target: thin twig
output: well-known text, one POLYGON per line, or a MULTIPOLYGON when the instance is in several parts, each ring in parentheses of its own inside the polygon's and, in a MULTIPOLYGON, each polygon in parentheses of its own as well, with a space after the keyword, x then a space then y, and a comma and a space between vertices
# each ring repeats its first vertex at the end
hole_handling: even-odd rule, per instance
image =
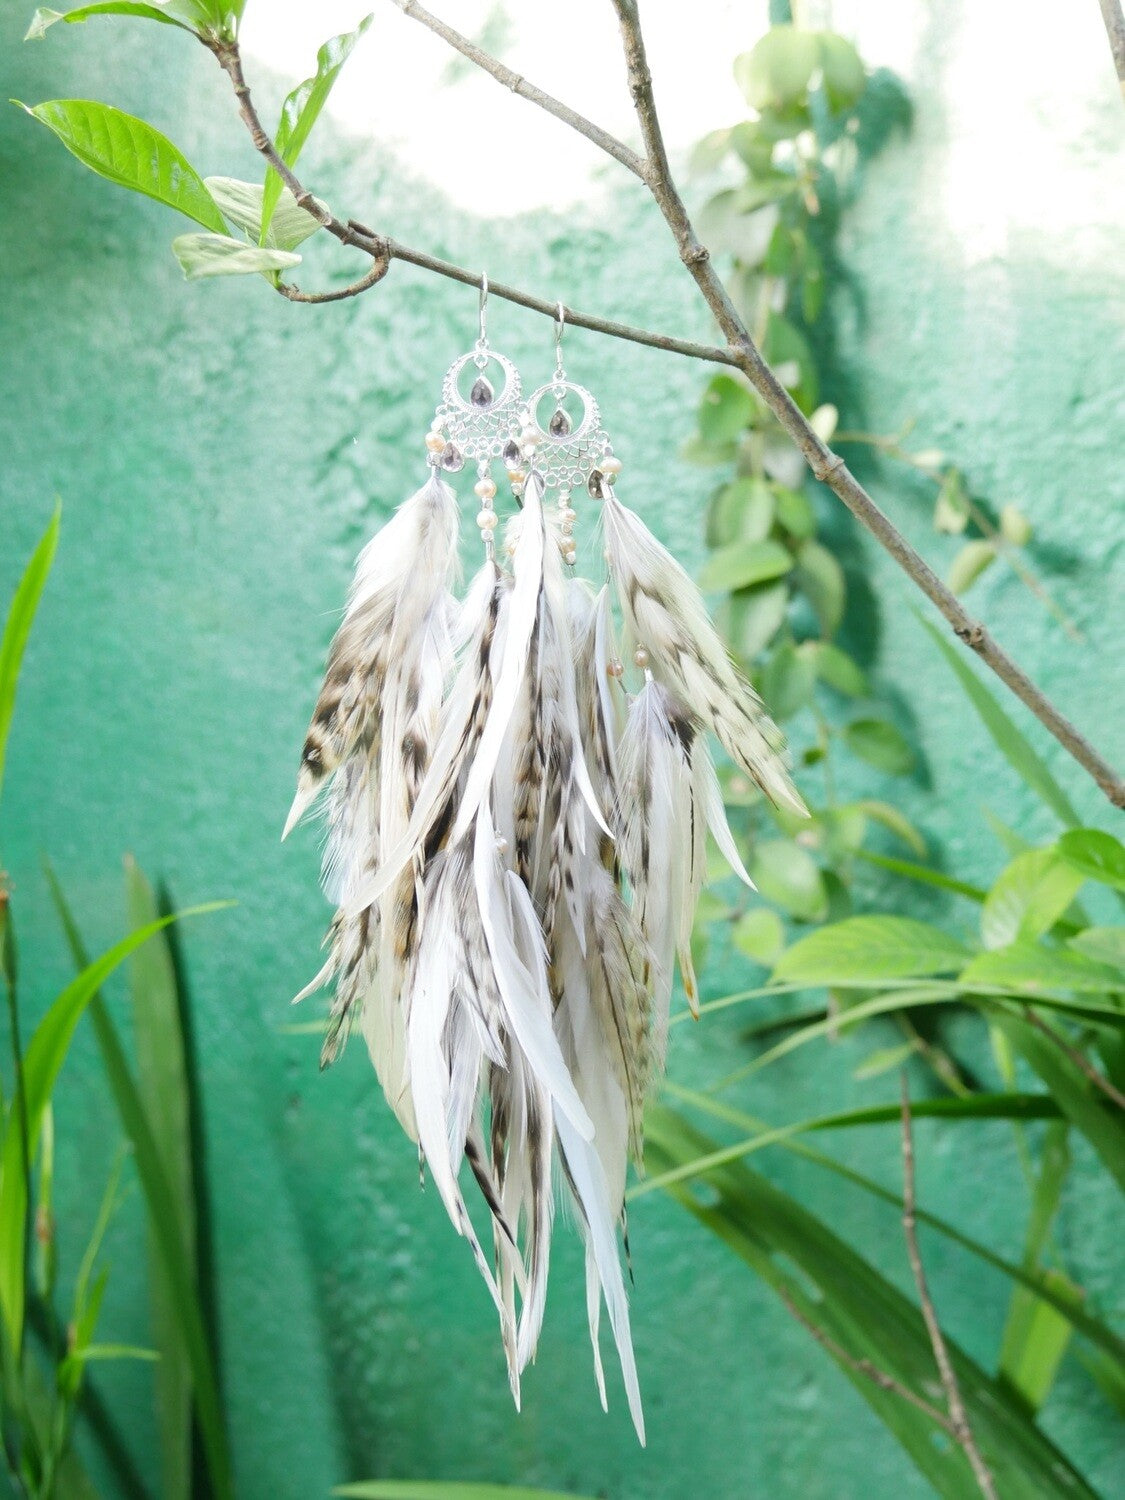
MULTIPOLYGON (((757 390, 808 463, 815 478, 827 484, 945 617, 957 636, 980 657, 1090 775, 1114 805, 1125 808, 1125 781, 993 640, 899 532, 847 468, 843 460, 820 439, 762 357, 739 316, 692 225, 672 178, 656 113, 634 0, 614 0, 626 45, 630 82, 648 154, 643 176, 675 236, 683 262, 693 276, 728 342, 727 349, 676 339, 565 309, 568 323, 629 341, 739 368, 757 390)), ((307 191, 284 161, 256 115, 235 43, 207 43, 231 79, 241 114, 255 146, 302 206, 339 240, 377 258, 399 259, 466 284, 480 285, 479 275, 373 233, 353 220, 341 221, 307 191)), ((435 31, 494 77, 501 78, 501 65, 415 4, 407 3, 404 12, 435 31)), ((489 288, 496 295, 555 319, 558 304, 530 296, 508 286, 494 285, 489 288)), ((528 84, 519 92, 561 119, 566 119, 565 107, 528 84)), ((584 120, 582 134, 596 140, 597 129, 584 120)))
POLYGON ((645 160, 614 136, 536 86, 412 0, 392 0, 404 14, 419 22, 467 59, 509 89, 558 119, 589 140, 643 181, 647 180, 645 160))
POLYGON ((977 1445, 950 1356, 930 1294, 917 1238, 915 1205, 915 1171, 909 1095, 905 1070, 901 1074, 902 1120, 902 1146, 904 1181, 902 1221, 908 1257, 921 1304, 921 1309, 946 1397, 950 1421, 955 1439, 965 1453, 982 1494, 989 1500, 998 1500, 995 1483, 977 1445))
POLYGON ((1125 1110, 1125 1095, 1114 1086, 1079 1049, 1072 1047, 1056 1029, 1045 1022, 1031 1007, 1021 1008, 1021 1018, 1048 1038, 1094 1086, 1104 1094, 1119 1108, 1125 1110))
POLYGON ((390 265, 390 258, 385 255, 375 259, 371 268, 365 275, 346 287, 332 291, 311 293, 302 291, 292 283, 277 282, 276 288, 286 299, 295 302, 309 304, 320 304, 348 299, 359 295, 373 286, 386 275, 390 265))
POLYGON ((951 1419, 944 1413, 868 1359, 854 1357, 800 1310, 782 1285, 778 1285, 776 1289, 780 1298, 790 1313, 833 1358, 843 1365, 868 1379, 885 1391, 893 1393, 923 1413, 951 1437, 956 1437, 951 1419))
POLYGON ((1125 95, 1125 14, 1122 9, 1121 0, 1099 0, 1101 10, 1117 75, 1123 95, 1125 95))

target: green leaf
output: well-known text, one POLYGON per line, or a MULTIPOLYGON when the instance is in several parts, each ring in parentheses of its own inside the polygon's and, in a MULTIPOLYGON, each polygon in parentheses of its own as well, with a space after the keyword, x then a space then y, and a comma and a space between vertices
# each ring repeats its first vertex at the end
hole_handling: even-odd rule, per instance
POLYGON ((1106 927, 1090 927, 1071 939, 1069 945, 1095 961, 1125 971, 1125 927, 1106 927))
POLYGON ((1121 1189, 1125 1192, 1125 1116, 1098 1092, 1074 1062, 1042 1033, 1014 1015, 1002 1013, 996 1017, 996 1024, 1016 1051, 1041 1079, 1064 1114, 1086 1138, 1121 1189))
POLYGON ((953 645, 930 621, 923 618, 921 622, 945 657, 988 732, 1005 757, 1025 782, 1067 827, 1076 827, 1080 821, 1068 799, 1042 760, 996 700, 963 659, 961 649, 953 645))
POLYGON ((688 167, 689 175, 695 177, 704 176, 715 170, 724 160, 731 149, 732 139, 732 128, 724 128, 707 133, 692 149, 688 167))
MULTIPOLYGON (((957 469, 951 467, 943 474, 935 506, 933 524, 938 532, 954 535, 961 535, 967 527, 970 517, 969 499, 965 490, 961 474, 957 469)), ((916 462, 920 456, 916 455, 916 462)))
POLYGON ((0 643, 0 789, 3 783, 7 743, 14 709, 17 684, 24 652, 38 604, 55 556, 61 519, 61 508, 57 503, 52 518, 26 567, 11 603, 0 643))
POLYGON ((948 585, 955 594, 962 594, 990 566, 997 556, 996 547, 990 540, 976 539, 968 541, 954 559, 948 574, 948 585))
POLYGON ((749 52, 736 58, 734 65, 735 80, 752 108, 760 111, 773 107, 783 108, 800 103, 805 99, 812 74, 820 59, 819 37, 814 33, 790 25, 772 26, 749 52))
POLYGON ((795 579, 810 601, 819 622, 822 636, 829 637, 835 633, 843 618, 846 596, 846 587, 843 571, 833 555, 817 541, 810 539, 802 544, 797 554, 795 579))
POLYGON ((858 1082, 868 1081, 893 1070, 900 1070, 918 1050, 918 1045, 914 1040, 896 1046, 878 1049, 869 1054, 852 1072, 853 1079, 858 1082))
POLYGON ((1062 858, 1084 877, 1121 890, 1125 890, 1125 847, 1110 834, 1095 829, 1081 828, 1065 834, 1059 839, 1057 847, 1062 858))
MULTIPOLYGON (((146 1110, 109 1012, 100 995, 95 993, 89 1002, 94 1030, 122 1125, 134 1151, 137 1171, 145 1197, 149 1228, 158 1245, 170 1295, 170 1304, 180 1321, 183 1345, 191 1366, 195 1408, 214 1500, 234 1500, 222 1402, 192 1265, 189 1261, 181 1226, 182 1204, 169 1180, 146 1110)), ((48 866, 48 879, 76 963, 83 963, 83 944, 58 882, 48 866)), ((227 908, 234 903, 222 902, 169 915, 149 930, 158 930, 187 916, 227 908)))
POLYGON ((780 906, 798 920, 809 921, 822 920, 828 909, 828 895, 819 867, 809 854, 794 841, 778 839, 760 843, 753 852, 750 872, 759 892, 764 899, 780 906))
POLYGON ((742 477, 734 480, 718 491, 711 503, 708 513, 707 542, 710 547, 724 546, 737 542, 762 542, 768 536, 774 517, 774 497, 770 486, 759 478, 742 477))
POLYGON ((24 39, 29 41, 42 39, 49 28, 59 22, 72 24, 84 22, 90 17, 100 15, 125 15, 145 18, 172 25, 196 34, 194 27, 177 18, 177 13, 190 12, 191 6, 187 4, 161 3, 157 0, 150 4, 136 3, 132 0, 99 0, 99 3, 85 4, 64 12, 44 7, 36 10, 24 39))
POLYGON ((1045 991, 1064 990, 1091 993, 1114 994, 1122 988, 1122 973, 1070 948, 1050 948, 1030 940, 1019 940, 1005 947, 978 954, 961 973, 960 981, 967 989, 982 985, 998 990, 1006 989, 1022 997, 1033 998, 1045 991))
POLYGON ((803 412, 811 415, 818 403, 818 383, 817 366, 807 337, 794 323, 779 313, 771 312, 767 321, 762 353, 781 378, 781 366, 795 365, 795 374, 782 380, 803 412))
POLYGON ((778 915, 768 908, 758 907, 746 912, 734 926, 732 933, 733 942, 738 949, 756 962, 768 967, 775 963, 784 946, 784 927, 778 915))
POLYGON ((748 386, 729 375, 718 374, 709 381, 702 396, 698 417, 700 435, 707 444, 722 444, 735 440, 749 424, 754 412, 754 402, 752 393, 748 386))
POLYGON ((789 598, 787 586, 783 581, 735 591, 726 603, 727 623, 725 634, 734 652, 746 661, 752 661, 776 634, 785 620, 789 598))
POLYGON ((869 695, 869 684, 865 675, 854 659, 838 646, 828 641, 817 642, 815 659, 818 673, 821 680, 838 693, 851 698, 863 698, 869 695))
POLYGON ((935 926, 914 919, 881 915, 860 915, 829 925, 798 940, 781 958, 773 971, 773 980, 818 985, 833 985, 843 980, 876 983, 884 979, 930 976, 958 972, 970 955, 962 943, 935 926))
POLYGON ((699 584, 704 591, 731 591, 773 580, 787 573, 793 566, 793 555, 780 543, 770 540, 758 542, 736 542, 714 551, 700 571, 699 584))
POLYGON ((166 137, 146 123, 110 106, 87 100, 54 100, 32 107, 23 106, 26 112, 47 126, 80 161, 107 180, 151 197, 185 214, 208 229, 223 235, 226 227, 216 205, 198 173, 166 137))
MULTIPOLYGON (((210 176, 205 179, 205 184, 226 220, 242 230, 256 242, 261 240, 262 206, 264 190, 262 185, 222 176, 210 176)), ((284 188, 265 236, 264 248, 292 251, 321 228, 319 221, 307 210, 299 206, 288 188, 284 188)), ((321 208, 320 200, 314 200, 321 208)))
MULTIPOLYGON (((698 1219, 854 1361, 866 1359, 926 1400, 932 1399, 936 1381, 931 1344, 918 1308, 860 1255, 788 1195, 742 1164, 727 1164, 706 1174, 706 1200, 685 1184, 671 1188, 672 1196, 698 1219)), ((949 1351, 972 1427, 1001 1494, 1027 1500, 1094 1499, 1093 1491, 1003 1389, 948 1339, 949 1351)), ((928 1416, 861 1374, 852 1363, 841 1361, 840 1370, 904 1446, 920 1470, 940 1494, 953 1500, 979 1500, 979 1491, 960 1446, 947 1440, 928 1416)), ((715 1144, 665 1107, 650 1110, 646 1124, 646 1163, 653 1176, 711 1152, 715 1144)))
POLYGON ((355 1483, 336 1487, 331 1494, 346 1500, 583 1500, 570 1492, 561 1492, 485 1483, 434 1481, 405 1481, 386 1480, 355 1483))
POLYGON ((197 232, 178 236, 172 243, 172 249, 188 281, 209 277, 273 272, 289 269, 301 263, 301 255, 275 249, 254 246, 224 235, 197 232))
MULTIPOLYGON (((175 1228, 181 1240, 187 1273, 196 1281, 196 1214, 192 1166, 191 1109, 180 996, 171 954, 165 934, 158 934, 130 959, 134 1044, 136 1049, 138 1092, 177 1212, 175 1228)), ((148 1250, 152 1334, 161 1362, 155 1377, 163 1500, 189 1500, 191 1489, 191 1446, 192 1400, 191 1360, 176 1305, 176 1291, 166 1272, 160 1239, 150 1222, 148 1250)), ((127 910, 131 927, 140 927, 158 919, 160 914, 148 883, 132 857, 126 860, 127 910)))
POLYGON ((881 824, 921 857, 925 857, 927 850, 926 842, 922 835, 897 807, 875 799, 862 799, 856 804, 867 817, 881 824))
MULTIPOLYGON (((329 40, 318 51, 316 73, 290 93, 283 104, 281 119, 274 141, 282 159, 289 167, 295 164, 342 68, 373 20, 373 15, 368 14, 353 31, 341 34, 329 40)), ((260 243, 264 244, 282 191, 282 182, 277 172, 268 168, 262 204, 262 223, 260 243)))
POLYGON ((862 850, 857 853, 866 862, 917 882, 960 895, 981 904, 987 894, 983 889, 970 885, 931 868, 869 851, 862 850))
POLYGON ((865 90, 867 83, 866 69, 854 45, 841 35, 831 31, 822 31, 818 38, 821 67, 823 72, 823 84, 831 110, 837 114, 855 107, 865 90))
MULTIPOLYGON (((87 967, 57 996, 38 1026, 26 1050, 23 1067, 28 1137, 34 1144, 39 1138, 42 1119, 78 1021, 106 978, 142 944, 171 921, 219 909, 224 902, 192 908, 131 933, 87 967)), ((18 1122, 13 1111, 8 1119, 0 1152, 0 1308, 14 1349, 20 1349, 24 1315, 22 1234, 26 1205, 26 1188, 22 1167, 22 1152, 18 1122)))
POLYGON ((1069 907, 1083 880, 1083 876, 1062 861, 1054 847, 1027 851, 1010 862, 988 893, 981 914, 981 934, 985 947, 992 949, 1005 947, 1019 939, 1034 939, 1049 931, 1069 907))
POLYGON ((853 754, 883 772, 894 775, 908 775, 913 771, 915 764, 914 752, 905 738, 895 726, 886 721, 867 718, 855 720, 845 726, 843 733, 844 741, 853 754))
POLYGON ((803 540, 813 536, 816 527, 815 516, 809 498, 801 492, 779 485, 774 485, 774 491, 778 523, 796 540, 803 540))
POLYGON ((774 718, 781 721, 790 718, 811 700, 816 682, 816 670, 815 659, 808 651, 789 642, 782 642, 766 662, 761 679, 761 693, 774 718))
POLYGON ((1033 532, 1031 523, 1015 504, 1005 504, 1000 513, 1000 528, 1002 536, 1014 546, 1025 546, 1031 539, 1033 532))

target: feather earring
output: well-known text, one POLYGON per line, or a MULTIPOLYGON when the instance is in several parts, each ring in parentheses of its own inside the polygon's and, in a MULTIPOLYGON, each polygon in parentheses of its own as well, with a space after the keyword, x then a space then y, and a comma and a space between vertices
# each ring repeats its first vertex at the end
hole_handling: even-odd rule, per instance
POLYGON ((309 730, 287 831, 330 782, 324 885, 336 905, 325 964, 306 992, 336 983, 322 1059, 329 1062, 358 1018, 387 1099, 412 1140, 457 1232, 466 1238, 496 1307, 514 1400, 544 1324, 557 1177, 585 1243, 587 1309, 598 1394, 607 1403, 598 1332, 604 1303, 636 1432, 644 1442, 644 1423, 620 1250, 628 1160, 641 1161, 644 1099, 663 1061, 676 970, 692 1010, 699 1002, 689 943, 711 835, 734 871, 749 884, 727 822, 707 734, 777 803, 804 810, 783 762, 781 736, 727 655, 691 579, 612 490, 620 471, 590 392, 568 380, 562 363, 563 307, 558 308, 554 378, 522 403, 517 373, 485 340, 486 281, 482 281, 478 344, 451 367, 427 442, 431 478, 364 550, 309 730), (457 499, 442 474, 455 472, 473 460, 483 563, 457 598, 457 499), (601 500, 609 580, 598 588, 577 576, 577 497, 601 500), (489 471, 501 459, 518 508, 498 549, 497 487, 489 471), (614 597, 639 677, 629 694, 615 636, 614 597), (491 1263, 473 1218, 471 1180, 491 1225, 491 1263))

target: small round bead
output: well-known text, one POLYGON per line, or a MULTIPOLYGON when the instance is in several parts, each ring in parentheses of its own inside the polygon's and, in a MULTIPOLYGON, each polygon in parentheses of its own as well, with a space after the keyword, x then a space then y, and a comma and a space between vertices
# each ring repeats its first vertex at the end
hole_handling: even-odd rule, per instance
POLYGON ((649 658, 647 650, 643 647, 638 647, 634 654, 634 659, 635 665, 639 668, 644 668, 648 666, 649 658))
POLYGON ((572 508, 568 507, 562 511, 562 520, 565 525, 573 525, 577 518, 577 512, 572 508))
POLYGON ((513 484, 522 483, 527 477, 526 473, 523 469, 515 468, 510 468, 507 472, 509 481, 513 484))
POLYGON ((446 444, 444 436, 437 430, 432 430, 427 433, 425 440, 425 444, 428 450, 432 453, 439 453, 445 448, 446 444))
POLYGON ((608 455, 601 461, 600 466, 602 473, 612 481, 622 471, 623 465, 621 460, 612 455, 608 455))
POLYGON ((508 840, 502 836, 498 836, 495 841, 496 852, 501 856, 507 853, 509 846, 508 840))
POLYGON ((606 672, 612 678, 622 678, 624 671, 622 663, 616 659, 607 664, 606 672))
POLYGON ((444 424, 442 416, 435 416, 431 424, 430 430, 434 432, 441 432, 444 424))
POLYGON ((479 498, 483 500, 491 499, 495 496, 497 487, 494 481, 488 477, 484 477, 478 481, 474 487, 474 491, 479 498))
POLYGON ((530 424, 522 428, 519 439, 521 446, 533 448, 537 446, 541 440, 541 435, 538 429, 530 424))
POLYGON ((573 566, 576 562, 577 555, 575 549, 570 549, 564 553, 564 560, 568 565, 573 566))
POLYGON ((490 531, 496 527, 498 523, 498 519, 494 511, 482 509, 476 519, 477 526, 483 531, 490 531))

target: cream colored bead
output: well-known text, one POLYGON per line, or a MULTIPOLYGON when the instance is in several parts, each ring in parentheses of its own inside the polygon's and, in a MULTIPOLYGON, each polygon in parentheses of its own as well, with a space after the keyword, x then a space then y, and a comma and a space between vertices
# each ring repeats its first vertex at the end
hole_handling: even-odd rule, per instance
POLYGON ((649 656, 647 650, 643 647, 638 647, 634 654, 634 662, 637 667, 642 669, 647 667, 649 662, 649 656))
POLYGON ((612 678, 622 678, 624 671, 622 663, 616 659, 607 664, 606 672, 612 678))
POLYGON ((495 482, 491 478, 485 477, 479 480, 474 486, 474 490, 477 496, 482 500, 488 500, 495 497, 497 489, 495 482))
POLYGON ((541 440, 541 435, 538 429, 533 426, 529 425, 521 429, 519 440, 521 446, 527 448, 534 448, 538 446, 541 440))
POLYGON ((430 430, 434 432, 441 432, 443 428, 444 424, 443 418, 440 416, 435 416, 431 424, 430 430))
POLYGON ((525 481, 527 476, 526 471, 518 468, 512 468, 507 471, 509 481, 513 484, 521 484, 525 481))
POLYGON ((577 555, 575 549, 570 549, 564 553, 564 560, 568 565, 573 566, 576 562, 577 555))
POLYGON ((446 445, 446 440, 440 431, 432 430, 427 433, 425 440, 425 446, 432 453, 439 453, 443 451, 446 445))
POLYGON ((509 846, 508 840, 502 836, 498 836, 495 841, 496 853, 502 856, 507 853, 509 846))
POLYGON ((494 511, 482 509, 476 519, 477 526, 483 531, 490 531, 496 527, 498 523, 498 519, 494 511))
POLYGON ((602 472, 607 478, 612 479, 619 475, 623 467, 622 461, 614 456, 610 455, 601 460, 600 467, 602 472))
POLYGON ((567 507, 561 512, 561 518, 564 525, 568 526, 572 526, 577 518, 577 513, 573 508, 567 507))

